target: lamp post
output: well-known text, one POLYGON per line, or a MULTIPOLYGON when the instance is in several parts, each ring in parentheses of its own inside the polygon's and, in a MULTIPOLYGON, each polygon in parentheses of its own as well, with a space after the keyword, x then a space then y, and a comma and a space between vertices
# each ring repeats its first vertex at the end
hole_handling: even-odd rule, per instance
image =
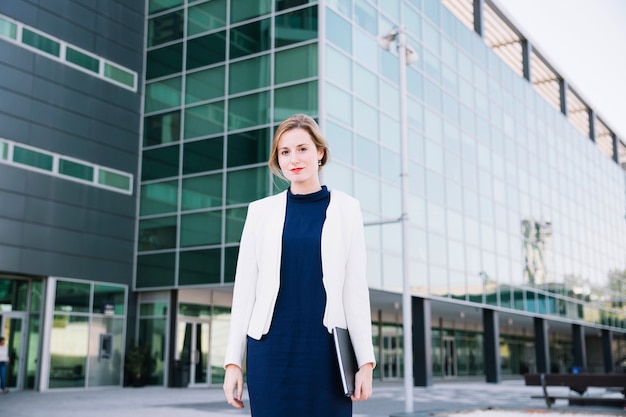
POLYGON ((401 218, 400 216, 402 235, 402 279, 403 283, 402 302, 403 331, 404 369, 405 407, 405 413, 412 413, 414 409, 413 404, 413 360, 412 337, 412 312, 409 267, 409 249, 408 244, 409 228, 408 205, 408 137, 406 91, 406 66, 416 62, 418 58, 416 52, 407 45, 404 26, 400 26, 391 29, 387 34, 379 37, 378 43, 382 48, 389 50, 392 42, 396 41, 399 61, 400 118, 401 132, 400 152, 401 160, 401 218))

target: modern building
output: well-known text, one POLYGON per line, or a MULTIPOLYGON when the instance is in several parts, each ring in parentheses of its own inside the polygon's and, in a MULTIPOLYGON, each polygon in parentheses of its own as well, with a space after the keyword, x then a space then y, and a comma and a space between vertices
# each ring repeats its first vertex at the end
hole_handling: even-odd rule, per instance
POLYGON ((223 383, 222 367, 239 239, 248 203, 286 187, 266 167, 273 130, 285 117, 301 111, 317 118, 330 144, 331 164, 323 170, 324 183, 358 197, 365 215, 373 335, 379 364, 374 375, 384 381, 403 378, 403 296, 402 199, 408 197, 408 275, 412 302, 414 383, 423 387, 443 378, 481 378, 493 383, 526 372, 610 371, 626 352, 626 144, 560 73, 498 8, 496 0, 148 0, 143 2, 64 0, 51 5, 43 0, 24 0, 0 4, 0 303, 2 330, 19 360, 11 371, 12 385, 20 390, 124 384, 124 358, 136 357, 135 344, 148 351, 143 383, 172 386, 199 386, 223 383), (397 51, 381 49, 378 38, 399 27, 419 59, 402 69, 397 51), (408 189, 401 186, 402 157, 408 157, 408 189), (407 150, 399 138, 407 126, 407 150))

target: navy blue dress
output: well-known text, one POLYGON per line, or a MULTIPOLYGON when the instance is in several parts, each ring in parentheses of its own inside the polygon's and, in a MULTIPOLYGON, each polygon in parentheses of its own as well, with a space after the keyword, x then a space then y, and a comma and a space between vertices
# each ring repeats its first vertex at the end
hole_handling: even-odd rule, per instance
POLYGON ((352 401, 343 395, 332 336, 322 322, 326 301, 326 296, 322 281, 321 244, 321 234, 330 198, 329 190, 324 186, 319 192, 303 195, 294 195, 288 190, 286 213, 282 242, 281 284, 269 332, 258 341, 249 337, 247 349, 247 381, 252 417, 352 417, 352 401))

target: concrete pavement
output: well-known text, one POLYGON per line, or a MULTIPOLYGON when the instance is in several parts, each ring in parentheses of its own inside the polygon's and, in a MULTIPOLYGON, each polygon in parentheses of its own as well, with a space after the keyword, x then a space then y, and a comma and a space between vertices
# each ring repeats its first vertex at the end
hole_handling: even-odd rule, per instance
MULTIPOLYGON (((141 388, 109 388, 53 391, 49 392, 18 391, 0 396, 0 415, 10 417, 173 417, 188 417, 249 416, 249 401, 244 395, 246 410, 236 410, 225 403, 221 388, 178 388, 145 387, 141 388)), ((457 381, 451 382, 435 382, 433 386, 425 388, 417 387, 413 389, 415 416, 431 416, 435 413, 447 411, 472 410, 491 408, 502 409, 531 409, 546 411, 545 402, 529 397, 541 393, 541 387, 525 387, 523 380, 505 381, 499 384, 488 384, 480 381, 457 381)), ((404 411, 404 388, 402 382, 376 382, 372 399, 354 404, 354 417, 388 417, 392 415, 402 415, 404 411)), ((571 412, 583 410, 589 412, 604 412, 611 416, 625 415, 624 411, 617 409, 590 407, 569 407, 566 401, 558 401, 552 409, 571 412)), ((550 389, 557 393, 559 387, 550 389)), ((563 393, 567 393, 567 388, 563 388, 563 393)))

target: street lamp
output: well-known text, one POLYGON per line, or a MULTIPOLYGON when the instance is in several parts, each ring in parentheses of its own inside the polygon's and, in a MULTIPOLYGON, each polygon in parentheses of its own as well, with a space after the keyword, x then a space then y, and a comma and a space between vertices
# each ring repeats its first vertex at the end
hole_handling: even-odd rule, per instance
POLYGON ((412 338, 412 312, 409 267, 409 248, 408 244, 409 228, 408 205, 408 137, 406 91, 406 66, 416 62, 418 58, 417 54, 406 42, 405 30, 403 26, 392 28, 389 32, 378 39, 379 46, 389 51, 392 42, 397 42, 397 46, 399 61, 399 74, 401 141, 400 145, 401 167, 401 218, 400 216, 402 235, 402 279, 403 283, 402 304, 403 328, 404 372, 405 404, 405 413, 413 413, 413 361, 412 338))

